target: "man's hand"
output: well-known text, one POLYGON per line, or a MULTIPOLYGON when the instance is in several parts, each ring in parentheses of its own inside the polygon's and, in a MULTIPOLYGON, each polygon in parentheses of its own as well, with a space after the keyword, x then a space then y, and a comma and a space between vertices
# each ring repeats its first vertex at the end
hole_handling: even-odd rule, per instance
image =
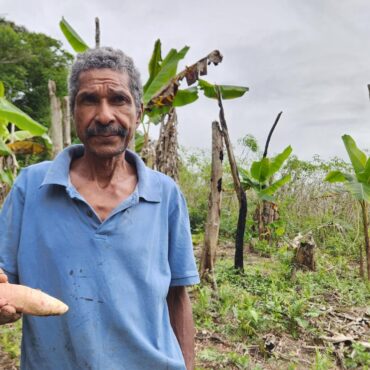
MULTIPOLYGON (((17 321, 21 316, 21 314, 17 313, 15 307, 9 305, 6 299, 0 297, 0 325, 1 325, 17 321)), ((2 269, 0 269, 0 283, 8 283, 8 279, 6 274, 4 273, 2 269)))

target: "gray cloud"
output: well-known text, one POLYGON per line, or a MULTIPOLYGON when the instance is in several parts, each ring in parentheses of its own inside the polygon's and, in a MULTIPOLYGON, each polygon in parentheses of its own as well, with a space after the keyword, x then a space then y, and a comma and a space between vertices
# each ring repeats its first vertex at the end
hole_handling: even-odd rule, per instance
MULTIPOLYGON (((168 0, 125 2, 114 0, 82 2, 69 0, 63 1, 32 0, 25 2, 18 0, 0 0, 1 13, 6 13, 8 19, 26 26, 29 30, 43 32, 63 41, 63 37, 57 25, 63 14, 86 41, 92 46, 94 37, 94 17, 98 15, 101 21, 103 43, 122 48, 136 60, 145 80, 147 73, 147 65, 155 39, 160 38, 165 52, 172 47, 180 48, 185 45, 192 46, 182 66, 190 64, 214 49, 220 49, 224 56, 223 63, 216 67, 209 68, 208 80, 212 82, 250 86, 250 91, 243 98, 225 102, 226 113, 233 142, 248 133, 254 134, 262 144, 277 113, 283 109, 284 114, 271 143, 271 152, 279 151, 288 144, 292 144, 297 155, 308 160, 316 153, 325 158, 337 155, 346 156, 340 137, 344 133, 350 133, 363 148, 369 147, 366 137, 370 137, 370 103, 366 86, 370 81, 370 3, 365 0, 353 0, 349 2, 334 0, 280 0, 261 0, 257 2, 249 0, 212 0, 177 2, 168 0)), ((217 103, 201 97, 197 102, 190 106, 179 109, 179 141, 186 147, 210 148, 211 122, 218 117, 217 103)))

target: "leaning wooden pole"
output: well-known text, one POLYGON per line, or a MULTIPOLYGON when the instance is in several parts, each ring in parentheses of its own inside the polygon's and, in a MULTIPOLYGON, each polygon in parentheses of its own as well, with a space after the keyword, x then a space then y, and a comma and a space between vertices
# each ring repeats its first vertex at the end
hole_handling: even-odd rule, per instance
POLYGON ((48 83, 51 111, 51 117, 50 136, 53 144, 52 155, 54 157, 63 150, 63 132, 62 123, 61 106, 59 98, 56 95, 56 85, 54 81, 50 80, 49 79, 48 83))
POLYGON ((223 169, 222 165, 223 159, 223 149, 222 132, 218 122, 214 121, 212 124, 212 156, 210 190, 208 205, 208 210, 207 219, 205 227, 204 246, 202 253, 200 264, 200 275, 202 280, 211 284, 214 290, 218 289, 214 275, 214 270, 219 233, 222 192, 222 175, 223 169))
POLYGON ((239 174, 229 135, 224 113, 221 94, 219 87, 216 85, 218 103, 220 110, 219 114, 222 131, 223 138, 226 146, 233 179, 234 185, 235 190, 238 198, 239 204, 239 212, 237 228, 235 242, 235 251, 234 266, 236 269, 243 270, 244 268, 244 264, 243 260, 244 254, 243 252, 244 248, 244 235, 246 222, 247 212, 247 200, 245 192, 241 185, 239 174))

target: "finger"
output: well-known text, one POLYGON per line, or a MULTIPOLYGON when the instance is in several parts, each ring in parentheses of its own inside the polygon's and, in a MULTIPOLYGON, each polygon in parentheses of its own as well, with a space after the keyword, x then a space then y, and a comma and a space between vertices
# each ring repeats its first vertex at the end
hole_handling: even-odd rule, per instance
POLYGON ((22 314, 21 313, 17 313, 13 315, 13 320, 15 321, 21 318, 22 316, 22 314))
POLYGON ((0 298, 0 309, 4 306, 8 304, 7 300, 4 298, 0 298))
POLYGON ((11 323, 17 321, 21 316, 21 314, 15 313, 17 314, 9 315, 4 315, 0 314, 0 325, 11 323))
POLYGON ((7 304, 8 305, 3 306, 1 309, 1 313, 7 315, 12 315, 16 314, 16 310, 15 307, 7 304))
POLYGON ((8 278, 7 276, 1 268, 0 270, 0 283, 8 283, 8 278))

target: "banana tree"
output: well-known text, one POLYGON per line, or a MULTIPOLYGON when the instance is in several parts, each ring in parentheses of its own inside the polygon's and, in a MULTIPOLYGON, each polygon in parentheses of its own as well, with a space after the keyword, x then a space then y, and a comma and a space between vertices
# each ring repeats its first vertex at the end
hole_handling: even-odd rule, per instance
POLYGON ((288 174, 275 181, 272 180, 276 174, 281 168, 292 152, 291 146, 288 146, 280 153, 274 157, 270 158, 265 156, 259 161, 253 161, 249 170, 245 169, 241 169, 242 186, 244 190, 253 189, 257 196, 258 200, 254 219, 257 221, 259 239, 270 239, 270 232, 267 226, 267 224, 273 221, 276 214, 276 208, 275 206, 276 200, 274 196, 278 189, 279 189, 291 180, 291 176, 288 174))
MULTIPOLYGON (((348 192, 358 201, 361 207, 362 214, 365 245, 365 249, 367 258, 367 268, 368 280, 370 280, 370 249, 369 234, 368 230, 369 226, 368 215, 368 205, 370 201, 370 160, 363 151, 360 150, 351 136, 347 135, 343 135, 342 138, 353 168, 354 174, 345 173, 337 170, 329 172, 324 180, 333 183, 339 182, 343 184, 348 192)), ((362 277, 364 277, 363 256, 363 247, 361 244, 360 249, 360 273, 362 277)))
POLYGON ((37 154, 42 152, 46 149, 45 146, 31 140, 34 136, 41 136, 48 146, 50 142, 46 134, 47 129, 14 105, 5 97, 5 89, 3 84, 0 80, 0 189, 0 198, 4 197, 12 184, 18 167, 16 159, 16 154, 37 154), (8 127, 16 126, 19 130, 9 129, 8 127), (6 185, 1 186, 1 183, 6 185))
POLYGON ((261 160, 253 162, 250 171, 241 169, 241 172, 244 191, 251 188, 255 190, 258 198, 258 201, 255 213, 253 218, 257 222, 259 239, 271 240, 271 233, 268 225, 278 219, 277 205, 273 196, 276 191, 285 184, 290 181, 290 176, 285 176, 272 184, 273 177, 280 169, 283 164, 292 152, 292 148, 289 146, 281 153, 271 159, 267 157, 268 150, 272 135, 278 123, 283 112, 280 112, 277 116, 268 134, 263 155, 261 160))

